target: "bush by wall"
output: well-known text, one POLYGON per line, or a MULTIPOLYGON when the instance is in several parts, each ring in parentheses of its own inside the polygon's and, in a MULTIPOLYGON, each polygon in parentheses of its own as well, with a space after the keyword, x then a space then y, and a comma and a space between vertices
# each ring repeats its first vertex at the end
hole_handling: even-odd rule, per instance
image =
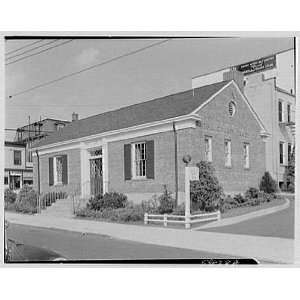
POLYGON ((245 196, 245 198, 258 198, 259 192, 259 190, 257 188, 251 187, 246 191, 245 196))
POLYGON ((164 185, 163 188, 164 189, 163 194, 159 196, 158 201, 159 199, 159 204, 158 211, 160 214, 164 214, 171 213, 173 210, 175 206, 175 201, 172 197, 171 192, 168 191, 166 185, 164 185))
POLYGON ((87 205, 89 209, 98 211, 101 210, 108 208, 115 209, 119 208, 123 208, 127 205, 128 201, 127 200, 127 196, 121 193, 113 192, 109 192, 111 193, 106 193, 102 196, 103 195, 99 195, 90 199, 87 205))
POLYGON ((144 217, 144 213, 145 213, 141 205, 128 205, 127 207, 114 209, 108 208, 100 210, 93 210, 87 207, 81 209, 76 212, 76 215, 80 217, 84 217, 102 219, 108 221, 117 222, 115 221, 122 222, 132 222, 143 221, 144 217))
POLYGON ((197 164, 199 171, 199 181, 191 181, 191 209, 198 211, 198 210, 203 211, 214 211, 220 208, 223 195, 223 189, 218 180, 216 176, 214 176, 214 169, 211 163, 203 161, 197 164))
POLYGON ((265 172, 261 180, 260 185, 260 190, 265 192, 266 193, 274 193, 278 190, 277 188, 277 184, 275 180, 272 177, 269 172, 265 172))
POLYGON ((16 202, 15 203, 16 211, 24 213, 28 213, 32 214, 37 212, 37 203, 38 195, 33 189, 33 188, 27 185, 24 185, 17 196, 16 202))
POLYGON ((9 189, 5 189, 4 196, 5 205, 6 204, 10 203, 9 204, 15 203, 17 196, 17 195, 13 190, 9 189))

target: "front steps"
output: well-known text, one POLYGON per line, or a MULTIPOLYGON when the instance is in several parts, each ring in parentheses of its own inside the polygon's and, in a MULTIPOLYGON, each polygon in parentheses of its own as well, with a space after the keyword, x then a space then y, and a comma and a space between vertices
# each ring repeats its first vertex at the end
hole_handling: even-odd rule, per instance
POLYGON ((67 217, 69 218, 73 216, 73 207, 72 202, 70 198, 65 198, 67 199, 57 199, 56 202, 52 203, 51 206, 48 206, 44 209, 42 209, 41 214, 42 215, 46 216, 61 217, 67 217))

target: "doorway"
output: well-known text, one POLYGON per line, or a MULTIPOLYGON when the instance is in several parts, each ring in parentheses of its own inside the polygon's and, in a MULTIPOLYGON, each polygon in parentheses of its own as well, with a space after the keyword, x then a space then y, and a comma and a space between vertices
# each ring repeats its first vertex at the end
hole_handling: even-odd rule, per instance
POLYGON ((102 161, 102 157, 98 158, 96 158, 90 159, 90 181, 91 195, 93 196, 102 195, 103 193, 103 174, 102 161))

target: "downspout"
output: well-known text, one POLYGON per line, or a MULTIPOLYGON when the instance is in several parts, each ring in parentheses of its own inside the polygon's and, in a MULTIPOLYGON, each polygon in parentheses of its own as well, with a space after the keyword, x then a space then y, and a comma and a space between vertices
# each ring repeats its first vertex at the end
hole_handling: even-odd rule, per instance
POLYGON ((37 160, 37 167, 38 183, 38 213, 42 212, 41 211, 40 194, 40 162, 38 150, 36 150, 37 160))
POLYGON ((175 126, 175 122, 173 122, 174 141, 174 156, 175 176, 175 207, 179 206, 178 205, 178 162, 177 139, 177 134, 175 126))

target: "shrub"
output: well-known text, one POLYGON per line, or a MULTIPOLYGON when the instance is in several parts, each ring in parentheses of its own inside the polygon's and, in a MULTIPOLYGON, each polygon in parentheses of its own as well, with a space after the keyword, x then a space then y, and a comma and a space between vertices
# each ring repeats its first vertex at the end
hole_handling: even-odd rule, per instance
POLYGON ((257 188, 251 187, 246 191, 245 196, 245 197, 249 199, 254 198, 258 198, 259 190, 257 188))
POLYGON ((292 183, 289 183, 287 190, 289 192, 294 193, 295 191, 294 183, 290 182, 292 183))
POLYGON ((173 210, 175 206, 175 201, 172 197, 171 192, 168 191, 166 185, 163 186, 164 190, 163 194, 159 196, 158 201, 159 199, 159 205, 158 210, 160 214, 169 213, 171 213, 173 210))
POLYGON ((185 205, 186 204, 182 203, 181 204, 174 208, 174 209, 172 213, 174 215, 185 215, 185 205))
POLYGON ((246 202, 246 199, 240 194, 236 194, 233 198, 237 203, 241 204, 246 202))
POLYGON ((124 208, 127 204, 127 196, 121 193, 113 192, 109 192, 111 193, 106 193, 102 196, 103 195, 97 195, 97 196, 90 199, 87 205, 89 209, 96 210, 102 210, 108 208, 115 209, 120 208, 124 208))
POLYGON ((4 196, 5 205, 6 204, 11 203, 9 204, 15 203, 17 196, 17 194, 13 191, 9 189, 5 189, 4 196))
POLYGON ((114 209, 108 208, 101 210, 93 210, 89 208, 83 208, 76 211, 76 216, 80 217, 84 217, 102 219, 107 221, 120 222, 132 222, 143 221, 144 219, 144 211, 141 205, 129 205, 129 206, 122 208, 114 209))
POLYGON ((192 210, 213 211, 219 209, 221 205, 221 200, 223 196, 223 191, 222 187, 219 183, 218 180, 214 175, 214 170, 211 163, 202 161, 196 165, 199 167, 199 181, 191 181, 191 206, 192 210))
POLYGON ((16 211, 17 211, 25 213, 36 213, 37 211, 37 202, 38 196, 36 192, 30 186, 26 185, 24 185, 17 196, 16 203, 16 211))
POLYGON ((269 172, 265 172, 261 180, 260 185, 260 190, 270 194, 271 193, 275 193, 277 190, 277 185, 275 181, 271 176, 269 172))
POLYGON ((157 196, 158 195, 153 195, 151 199, 146 201, 144 201, 141 203, 142 209, 143 207, 144 212, 151 213, 156 214, 154 213, 159 213, 159 209, 158 209, 160 205, 159 200, 157 196))

